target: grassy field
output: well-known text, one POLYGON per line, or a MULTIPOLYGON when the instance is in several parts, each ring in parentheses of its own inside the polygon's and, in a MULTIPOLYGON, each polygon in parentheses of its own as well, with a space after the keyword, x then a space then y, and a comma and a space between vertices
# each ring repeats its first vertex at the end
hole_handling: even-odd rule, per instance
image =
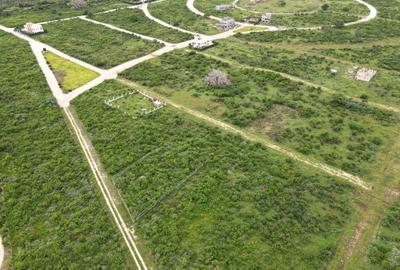
POLYGON ((40 22, 87 14, 104 11, 112 9, 125 7, 129 5, 118 0, 100 0, 90 1, 87 6, 79 8, 74 8, 66 1, 49 0, 45 1, 31 1, 19 4, 15 3, 22 1, 14 1, 14 3, 4 6, 0 6, 0 24, 10 27, 14 27, 28 22, 40 22))
POLYGON ((290 13, 303 12, 312 11, 320 9, 325 1, 319 0, 300 0, 292 1, 294 0, 284 1, 277 0, 267 1, 255 4, 249 0, 240 0, 237 6, 250 10, 260 12, 267 10, 271 12, 278 13, 290 13))
POLYGON ((62 89, 67 92, 75 89, 83 85, 99 76, 99 74, 93 71, 87 69, 79 65, 65 59, 50 52, 46 52, 45 57, 56 77, 62 89))
POLYGON ((0 184, 1 188, 0 197, 0 231, 7 249, 11 255, 10 269, 134 269, 127 250, 120 235, 109 217, 100 195, 97 191, 93 177, 79 148, 70 133, 61 112, 52 96, 42 73, 28 44, 10 35, 0 33, 0 50, 2 54, 0 61, 0 84, 2 103, 0 110, 1 130, 0 184))
POLYGON ((183 33, 173 29, 165 27, 147 18, 144 14, 142 10, 138 9, 125 9, 115 12, 101 14, 94 16, 94 19, 100 21, 104 22, 141 34, 146 35, 160 39, 168 42, 177 43, 194 38, 189 34, 183 33))
POLYGON ((102 26, 78 19, 75 19, 67 21, 54 23, 44 26, 48 33, 35 36, 35 38, 48 44, 60 50, 77 58, 92 64, 101 68, 110 68, 122 63, 142 56, 162 47, 162 45, 154 42, 146 41, 135 36, 119 32, 102 26))
POLYGON ((147 256, 154 259, 157 269, 211 268, 216 269, 319 269, 327 265, 336 252, 337 240, 342 234, 342 230, 351 219, 354 209, 351 202, 352 187, 345 183, 319 173, 274 153, 257 144, 247 142, 239 137, 208 126, 168 107, 146 116, 136 119, 126 116, 119 110, 108 107, 103 101, 115 95, 129 91, 128 87, 109 81, 76 99, 73 104, 88 131, 104 165, 128 206, 136 224, 135 229, 139 239, 144 243, 148 251, 147 256))
MULTIPOLYGON (((390 51, 386 54, 379 54, 376 58, 371 56, 363 58, 367 60, 365 60, 354 63, 343 62, 338 59, 329 58, 318 54, 316 55, 311 52, 319 52, 319 50, 308 49, 302 50, 302 48, 286 46, 288 48, 278 48, 261 44, 249 44, 245 42, 238 42, 236 38, 220 41, 218 45, 206 51, 208 53, 251 66, 269 69, 299 77, 304 80, 324 86, 340 93, 355 97, 367 96, 370 101, 379 102, 396 106, 400 106, 400 79, 394 71, 378 68, 370 63, 367 59, 394 59, 389 61, 383 60, 379 60, 385 62, 387 67, 392 63, 396 64, 395 55, 390 51), (358 81, 354 79, 357 67, 377 68, 378 72, 377 76, 370 82, 358 81), (339 72, 333 76, 330 71, 333 68, 339 72)), ((332 49, 325 49, 324 52, 332 52, 332 49)))
POLYGON ((305 86, 299 83, 291 81, 279 75, 268 72, 236 67, 232 65, 206 57, 200 54, 178 51, 139 65, 122 73, 124 77, 151 89, 176 101, 225 121, 259 134, 259 135, 287 146, 303 154, 311 156, 344 170, 370 178, 370 174, 376 166, 380 166, 384 156, 385 150, 397 137, 398 131, 398 118, 395 114, 372 107, 364 103, 352 101, 339 95, 332 95, 315 88, 305 86), (213 88, 206 85, 203 80, 212 69, 218 69, 227 74, 231 82, 230 86, 219 88, 213 88))
POLYGON ((216 26, 218 22, 210 19, 199 16, 193 13, 187 8, 186 4, 186 0, 170 0, 166 1, 149 5, 149 9, 152 15, 170 24, 187 30, 204 34, 215 34, 221 32, 216 26))

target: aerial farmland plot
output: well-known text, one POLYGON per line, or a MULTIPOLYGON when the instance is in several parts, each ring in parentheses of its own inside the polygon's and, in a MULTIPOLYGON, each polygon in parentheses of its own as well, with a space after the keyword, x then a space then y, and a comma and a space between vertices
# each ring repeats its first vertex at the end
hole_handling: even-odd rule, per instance
POLYGON ((125 0, 5 0, 0 2, 0 120, 0 269, 123 269, 144 270, 197 269, 400 270, 400 177, 400 1, 394 0, 165 0, 146 1, 125 0))

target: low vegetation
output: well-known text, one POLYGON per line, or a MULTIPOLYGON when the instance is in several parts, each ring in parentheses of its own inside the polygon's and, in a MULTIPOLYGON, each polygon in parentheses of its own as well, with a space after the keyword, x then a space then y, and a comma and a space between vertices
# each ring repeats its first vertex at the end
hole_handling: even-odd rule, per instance
POLYGON ((56 77, 62 89, 67 92, 75 89, 83 85, 99 76, 99 74, 93 71, 87 69, 50 52, 46 52, 44 55, 49 65, 56 77))
POLYGON ((350 199, 353 188, 346 183, 322 174, 268 150, 260 145, 247 142, 239 137, 208 126, 168 107, 143 117, 133 119, 117 109, 109 107, 102 101, 131 89, 109 81, 77 98, 73 104, 84 124, 104 165, 124 199, 136 224, 136 232, 148 251, 147 256, 154 258, 156 269, 185 269, 189 268, 210 269, 265 269, 286 268, 319 269, 326 266, 335 254, 342 228, 349 222, 353 209, 350 199))
POLYGON ((200 111, 254 132, 303 153, 350 172, 368 177, 371 169, 380 164, 384 156, 385 149, 396 138, 398 117, 393 113, 375 108, 365 103, 357 102, 338 95, 332 95, 312 87, 308 87, 273 73, 246 68, 236 68, 232 65, 216 60, 208 58, 199 53, 177 51, 139 65, 122 73, 123 76, 170 98, 200 111), (220 88, 211 87, 204 83, 204 78, 214 68, 226 73, 230 81, 230 85, 220 88))
POLYGON ((73 5, 78 0, 69 0, 65 1, 51 0, 40 1, 36 0, 28 0, 8 1, 8 3, 2 3, 8 0, 3 0, 0 4, 0 24, 10 27, 15 27, 23 24, 27 22, 41 22, 65 18, 75 16, 85 15, 117 8, 122 8, 128 6, 128 4, 118 0, 98 0, 84 1, 87 5, 73 5))
POLYGON ((169 0, 149 5, 149 9, 152 15, 174 26, 183 28, 183 29, 204 34, 215 34, 221 32, 216 26, 218 22, 195 14, 188 9, 186 5, 186 0, 169 0))
POLYGON ((10 35, 0 33, 0 50, 2 54, 0 61, 0 84, 2 104, 0 108, 0 120, 2 124, 0 131, 1 142, 0 173, 0 234, 3 238, 5 246, 11 250, 11 269, 92 269, 129 269, 133 266, 123 241, 109 217, 97 191, 94 180, 79 148, 68 129, 61 112, 52 96, 45 79, 28 44, 10 35))
POLYGON ((95 24, 79 19, 72 20, 48 24, 45 26, 47 33, 35 36, 35 38, 48 44, 64 52, 77 58, 92 64, 101 68, 110 68, 122 63, 142 56, 162 47, 162 45, 158 43, 144 40, 140 38, 95 24))
POLYGON ((138 9, 125 9, 118 11, 109 13, 101 14, 94 16, 94 19, 100 21, 114 25, 130 31, 149 36, 157 38, 168 42, 177 43, 194 38, 189 34, 181 32, 171 28, 165 27, 147 18, 144 14, 142 10, 138 9))

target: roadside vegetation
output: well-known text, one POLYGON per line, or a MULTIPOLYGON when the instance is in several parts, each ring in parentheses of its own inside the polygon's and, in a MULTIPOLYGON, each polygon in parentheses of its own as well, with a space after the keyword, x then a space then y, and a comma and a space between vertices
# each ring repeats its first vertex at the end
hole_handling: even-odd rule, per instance
POLYGON ((399 121, 396 114, 373 107, 364 102, 358 102, 339 95, 333 95, 285 78, 280 75, 264 71, 238 67, 192 52, 176 51, 141 64, 122 73, 123 76, 169 98, 215 117, 259 134, 264 137, 289 147, 305 155, 311 156, 349 172, 369 178, 372 169, 381 164, 386 149, 396 137, 398 133, 396 126, 399 121), (214 88, 204 84, 204 78, 214 69, 224 71, 231 83, 225 87, 214 88))
POLYGON ((11 250, 10 269, 62 269, 66 267, 70 269, 132 269, 132 263, 122 239, 107 213, 95 186, 94 180, 79 148, 70 133, 61 112, 52 96, 42 73, 28 44, 8 34, 0 33, 0 50, 2 54, 0 61, 0 84, 2 104, 0 111, 0 120, 2 124, 0 131, 1 142, 0 175, 0 233, 3 237, 5 246, 11 250))
POLYGON ((50 0, 42 1, 31 0, 27 1, 8 1, 0 4, 0 24, 10 27, 15 27, 23 24, 27 22, 36 22, 36 23, 64 18, 91 14, 112 9, 126 7, 128 4, 118 0, 96 0, 92 1, 72 0, 66 1, 50 0), (84 4, 77 4, 79 3, 86 3, 84 4))
POLYGON ((138 9, 126 9, 118 11, 109 13, 95 15, 93 18, 99 21, 111 24, 124 29, 141 34, 149 36, 173 43, 177 43, 192 39, 193 37, 192 35, 175 30, 161 25, 147 18, 144 14, 142 10, 138 9))
POLYGON ((47 33, 35 36, 35 38, 81 60, 85 61, 101 68, 110 68, 122 63, 145 55, 162 47, 162 45, 158 43, 144 40, 140 38, 95 24, 79 19, 71 20, 49 24, 45 26, 47 33))
POLYGON ((71 91, 85 84, 99 76, 99 74, 93 71, 87 69, 50 52, 45 52, 44 55, 46 60, 56 77, 56 78, 60 85, 61 89, 67 92, 71 91))
POLYGON ((174 26, 182 28, 187 30, 204 34, 215 34, 222 31, 216 27, 218 23, 217 21, 197 15, 193 13, 187 8, 186 4, 186 0, 169 0, 149 5, 149 10, 153 16, 162 20, 174 26))
POLYGON ((112 81, 108 81, 74 100, 73 105, 87 129, 91 139, 105 167, 125 201, 135 222, 135 231, 148 251, 147 255, 155 260, 155 269, 213 268, 218 269, 265 269, 286 268, 319 269, 327 265, 336 252, 337 242, 343 227, 349 223, 354 209, 350 199, 354 188, 345 182, 320 173, 275 153, 258 144, 248 142, 239 137, 209 126, 175 110, 168 106, 154 113, 134 119, 117 109, 109 107, 102 101, 131 89, 112 81))

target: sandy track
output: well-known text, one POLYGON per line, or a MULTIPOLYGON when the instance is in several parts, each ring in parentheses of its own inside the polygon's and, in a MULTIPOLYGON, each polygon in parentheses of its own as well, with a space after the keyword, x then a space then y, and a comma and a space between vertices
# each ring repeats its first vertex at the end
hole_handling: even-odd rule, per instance
POLYGON ((4 247, 2 243, 2 238, 0 235, 0 268, 1 270, 4 258, 4 247))

